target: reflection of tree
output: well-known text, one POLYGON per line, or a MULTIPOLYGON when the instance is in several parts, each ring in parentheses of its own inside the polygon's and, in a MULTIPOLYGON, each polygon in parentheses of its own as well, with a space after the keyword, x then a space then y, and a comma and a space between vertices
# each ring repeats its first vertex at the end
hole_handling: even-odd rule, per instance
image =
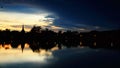
POLYGON ((29 42, 30 48, 31 48, 33 52, 39 52, 39 43, 34 41, 33 42, 29 42))
POLYGON ((17 48, 20 43, 17 41, 12 41, 11 44, 12 48, 17 48))
POLYGON ((80 33, 76 31, 68 31, 64 32, 60 31, 57 33, 53 31, 48 29, 42 30, 43 29, 39 26, 34 26, 31 30, 31 31, 26 33, 24 30, 24 26, 22 26, 22 30, 21 32, 15 31, 11 31, 7 29, 3 31, 0 30, 0 44, 4 45, 5 44, 12 44, 10 45, 14 48, 17 48, 19 44, 21 44, 22 52, 23 50, 26 42, 27 43, 28 43, 33 52, 39 52, 40 47, 41 48, 47 50, 51 49, 52 48, 57 45, 58 45, 59 50, 60 49, 62 49, 62 45, 68 47, 68 48, 72 47, 76 47, 80 45, 83 46, 88 46, 94 48, 120 48, 120 40, 119 36, 120 34, 120 30, 109 31, 105 31, 97 32, 99 31, 84 32, 80 33))

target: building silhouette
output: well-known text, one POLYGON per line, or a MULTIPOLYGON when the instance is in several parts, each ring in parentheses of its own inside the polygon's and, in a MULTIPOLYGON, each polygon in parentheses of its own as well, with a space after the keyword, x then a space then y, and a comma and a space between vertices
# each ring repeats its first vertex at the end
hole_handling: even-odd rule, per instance
POLYGON ((19 37, 21 37, 20 41, 22 52, 23 52, 25 45, 25 34, 24 25, 22 25, 21 36, 19 37))

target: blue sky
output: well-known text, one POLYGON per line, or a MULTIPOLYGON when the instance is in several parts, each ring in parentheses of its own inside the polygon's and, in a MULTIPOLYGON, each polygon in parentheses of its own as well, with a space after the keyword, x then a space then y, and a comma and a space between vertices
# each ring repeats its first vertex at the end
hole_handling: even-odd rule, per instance
POLYGON ((119 29, 120 27, 120 4, 116 1, 118 0, 4 0, 0 2, 1 6, 3 6, 4 7, 0 9, 0 12, 12 12, 16 13, 33 14, 45 14, 43 13, 48 14, 44 16, 45 20, 42 21, 49 22, 53 22, 47 26, 52 26, 51 29, 54 25, 54 27, 66 29, 77 30, 83 29, 86 30, 104 30, 119 29))

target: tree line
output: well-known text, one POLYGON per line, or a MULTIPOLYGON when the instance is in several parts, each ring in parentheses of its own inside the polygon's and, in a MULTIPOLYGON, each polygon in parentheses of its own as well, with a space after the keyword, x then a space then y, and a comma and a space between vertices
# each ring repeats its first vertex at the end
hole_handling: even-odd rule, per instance
POLYGON ((19 44, 21 44, 22 52, 23 50, 26 42, 27 43, 28 43, 33 52, 38 51, 39 51, 40 48, 48 50, 56 46, 57 44, 59 49, 62 49, 62 46, 64 46, 68 48, 72 47, 85 46, 93 48, 109 48, 120 49, 120 30, 103 31, 94 31, 86 32, 70 31, 71 30, 64 32, 60 31, 56 32, 53 31, 48 29, 42 30, 40 26, 34 26, 29 32, 25 32, 23 27, 21 31, 11 31, 7 29, 2 31, 1 29, 0 32, 0 43, 3 47, 6 44, 11 44, 12 48, 17 48, 19 44))

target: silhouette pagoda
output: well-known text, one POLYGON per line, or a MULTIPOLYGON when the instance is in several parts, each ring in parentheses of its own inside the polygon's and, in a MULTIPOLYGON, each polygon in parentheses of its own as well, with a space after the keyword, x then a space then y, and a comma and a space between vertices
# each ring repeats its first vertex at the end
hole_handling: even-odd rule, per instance
POLYGON ((24 49, 25 43, 25 34, 24 25, 22 25, 21 35, 21 39, 20 39, 22 52, 22 54, 24 49))
POLYGON ((25 34, 23 33, 25 33, 24 26, 23 24, 22 27, 21 33, 25 34))

